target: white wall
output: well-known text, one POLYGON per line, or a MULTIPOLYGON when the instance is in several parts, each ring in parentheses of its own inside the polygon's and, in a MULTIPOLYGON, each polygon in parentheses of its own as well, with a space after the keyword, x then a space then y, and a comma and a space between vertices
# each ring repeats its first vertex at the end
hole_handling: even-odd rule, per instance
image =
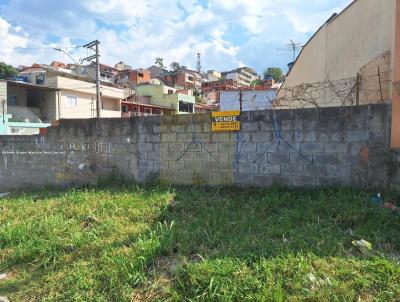
POLYGON ((7 82, 2 80, 0 80, 0 115, 4 114, 3 113, 3 107, 4 109, 4 113, 8 112, 7 111, 7 102, 1 103, 7 99, 7 82))
MULTIPOLYGON (((96 117, 96 99, 95 95, 74 91, 67 91, 65 90, 60 93, 60 118, 64 119, 68 118, 92 118, 96 117), (77 98, 77 106, 73 106, 69 105, 67 100, 69 95, 77 98)), ((101 112, 101 117, 121 117, 120 100, 103 97, 102 99, 103 103, 103 109, 101 112)))
MULTIPOLYGON (((248 111, 263 110, 271 108, 271 104, 276 94, 275 90, 265 90, 261 91, 242 91, 242 111, 248 111)), ((220 98, 220 111, 240 110, 240 92, 236 91, 221 91, 220 98)))

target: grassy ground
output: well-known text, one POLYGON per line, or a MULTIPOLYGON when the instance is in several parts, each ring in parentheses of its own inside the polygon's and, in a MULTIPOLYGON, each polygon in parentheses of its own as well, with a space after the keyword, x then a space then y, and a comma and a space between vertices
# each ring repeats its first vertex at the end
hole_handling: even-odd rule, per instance
POLYGON ((368 202, 368 193, 349 189, 329 189, 304 191, 275 188, 266 190, 225 188, 217 189, 152 187, 140 188, 132 185, 62 191, 46 191, 14 195, 0 201, 0 273, 9 273, 8 279, 0 280, 0 294, 13 301, 400 301, 400 216, 368 202), (350 243, 363 237, 374 245, 372 252, 362 252, 350 243))

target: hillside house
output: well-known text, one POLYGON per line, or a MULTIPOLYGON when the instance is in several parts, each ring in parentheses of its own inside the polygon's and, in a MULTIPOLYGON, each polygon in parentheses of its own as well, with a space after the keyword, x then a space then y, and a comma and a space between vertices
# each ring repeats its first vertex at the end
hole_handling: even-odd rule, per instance
POLYGON ((141 85, 136 87, 136 95, 139 97, 148 97, 150 105, 155 105, 173 109, 173 114, 183 114, 194 113, 195 97, 185 94, 178 93, 178 91, 176 88, 170 87, 163 85, 155 85, 150 84, 146 85, 141 85))
POLYGON ((251 82, 258 79, 258 75, 256 71, 251 68, 247 67, 242 67, 231 71, 223 72, 222 74, 222 78, 228 80, 233 80, 237 82, 240 87, 246 87, 250 86, 251 82))
MULTIPOLYGON (((47 87, 58 89, 59 93, 56 98, 52 100, 54 110, 46 117, 50 120, 56 120, 66 118, 91 118, 96 117, 96 89, 95 84, 90 77, 76 74, 67 69, 57 69, 51 66, 42 65, 41 67, 28 68, 20 72, 20 76, 26 79, 27 82, 35 82, 47 87)), ((121 100, 128 96, 128 91, 115 85, 109 84, 102 82, 101 87, 101 117, 121 117, 121 100)))

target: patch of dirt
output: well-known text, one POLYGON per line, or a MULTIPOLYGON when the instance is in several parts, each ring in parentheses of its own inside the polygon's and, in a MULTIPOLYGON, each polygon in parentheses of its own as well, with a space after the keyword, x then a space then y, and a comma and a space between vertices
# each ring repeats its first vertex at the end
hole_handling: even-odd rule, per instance
POLYGON ((148 284, 145 288, 135 290, 131 296, 131 302, 155 301, 159 301, 168 298, 167 288, 171 286, 172 282, 172 277, 176 270, 178 266, 181 262, 177 258, 171 257, 160 257, 155 260, 154 265, 150 268, 149 273, 152 277, 148 284))
POLYGON ((100 220, 94 216, 89 216, 87 217, 86 217, 84 221, 81 222, 81 228, 84 229, 96 224, 99 224, 100 222, 100 220))
POLYGON ((175 273, 178 266, 181 262, 176 258, 172 257, 160 257, 155 260, 155 263, 152 269, 153 272, 161 275, 171 276, 175 273))

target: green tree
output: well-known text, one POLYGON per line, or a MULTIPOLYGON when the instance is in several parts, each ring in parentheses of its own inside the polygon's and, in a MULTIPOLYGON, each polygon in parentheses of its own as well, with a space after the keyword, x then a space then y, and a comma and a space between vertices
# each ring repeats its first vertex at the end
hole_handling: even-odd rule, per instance
POLYGON ((254 86, 261 85, 263 84, 262 80, 258 79, 253 80, 250 84, 250 86, 254 86))
POLYGON ((18 73, 18 72, 15 68, 10 65, 5 64, 7 63, 1 62, 0 63, 0 78, 10 78, 17 75, 18 73))
POLYGON ((172 62, 170 65, 170 69, 173 71, 177 71, 181 69, 181 68, 180 64, 176 62, 172 62))
POLYGON ((202 101, 202 94, 200 90, 195 90, 193 91, 193 95, 195 98, 195 102, 197 103, 201 103, 202 101))
POLYGON ((268 67, 264 72, 264 77, 269 76, 270 76, 277 82, 278 82, 282 79, 283 75, 283 72, 281 68, 277 67, 268 67))
POLYGON ((155 65, 161 68, 164 68, 163 59, 164 58, 158 57, 155 59, 155 65))

